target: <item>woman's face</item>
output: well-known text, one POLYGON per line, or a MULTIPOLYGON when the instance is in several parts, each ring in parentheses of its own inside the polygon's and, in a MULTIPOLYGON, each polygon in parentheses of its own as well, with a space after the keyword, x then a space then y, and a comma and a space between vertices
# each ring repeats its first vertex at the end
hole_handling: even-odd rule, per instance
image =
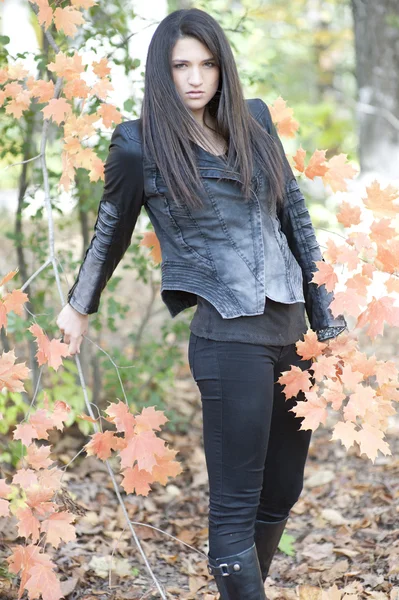
POLYGON ((218 88, 219 80, 219 69, 208 48, 195 38, 191 37, 185 37, 177 41, 173 49, 171 66, 173 78, 178 94, 187 107, 199 116, 202 116, 205 107, 215 94, 218 88), (197 95, 189 95, 193 91, 203 92, 197 95))

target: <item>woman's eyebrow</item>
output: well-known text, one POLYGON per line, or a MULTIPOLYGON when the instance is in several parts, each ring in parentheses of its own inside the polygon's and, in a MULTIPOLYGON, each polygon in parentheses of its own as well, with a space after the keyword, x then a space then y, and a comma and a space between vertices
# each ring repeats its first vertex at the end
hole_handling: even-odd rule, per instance
MULTIPOLYGON (((180 62, 190 62, 190 61, 183 59, 176 58, 171 61, 173 62, 177 61, 180 62)), ((215 59, 213 57, 209 57, 200 62, 204 62, 208 61, 213 60, 215 59)))

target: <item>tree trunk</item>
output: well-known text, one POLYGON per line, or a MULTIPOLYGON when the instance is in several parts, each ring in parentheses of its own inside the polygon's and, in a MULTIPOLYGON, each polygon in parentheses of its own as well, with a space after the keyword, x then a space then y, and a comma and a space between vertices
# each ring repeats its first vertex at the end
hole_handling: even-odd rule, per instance
POLYGON ((358 88, 358 134, 359 144, 358 153, 362 172, 375 171, 395 180, 398 176, 399 154, 399 4, 397 0, 352 0, 352 7, 354 22, 356 61, 356 73, 358 88))

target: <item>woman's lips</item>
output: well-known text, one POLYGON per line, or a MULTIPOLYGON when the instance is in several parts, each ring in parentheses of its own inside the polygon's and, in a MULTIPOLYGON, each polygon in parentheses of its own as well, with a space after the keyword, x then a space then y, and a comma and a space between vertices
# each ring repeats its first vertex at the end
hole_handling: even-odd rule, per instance
POLYGON ((191 97, 198 97, 202 96, 204 92, 188 92, 187 94, 191 97))

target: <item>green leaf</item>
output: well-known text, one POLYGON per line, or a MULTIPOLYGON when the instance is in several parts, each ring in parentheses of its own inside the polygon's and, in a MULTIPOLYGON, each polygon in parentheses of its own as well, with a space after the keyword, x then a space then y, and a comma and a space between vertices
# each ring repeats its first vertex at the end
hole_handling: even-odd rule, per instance
POLYGON ((295 550, 293 544, 295 541, 295 537, 285 532, 284 532, 277 548, 289 556, 294 556, 295 554, 295 550))

